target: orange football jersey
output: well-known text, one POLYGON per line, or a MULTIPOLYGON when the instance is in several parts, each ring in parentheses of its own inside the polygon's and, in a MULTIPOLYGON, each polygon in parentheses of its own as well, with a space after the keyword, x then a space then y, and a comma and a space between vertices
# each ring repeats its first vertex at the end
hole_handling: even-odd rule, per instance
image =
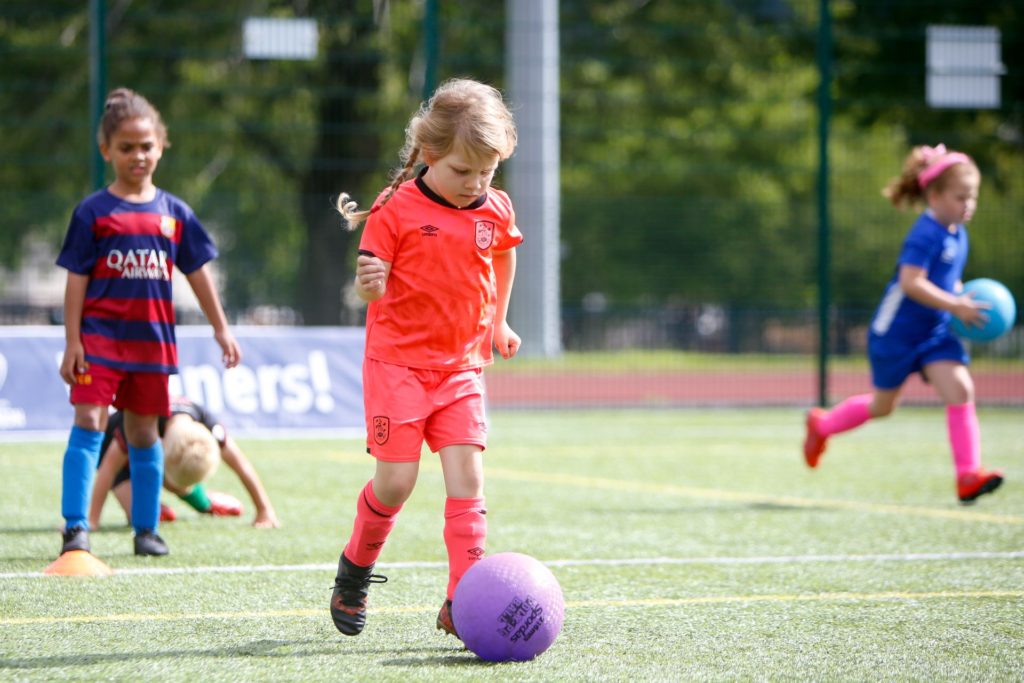
MULTIPOLYGON (((492 253, 512 249, 523 241, 509 196, 493 187, 469 206, 457 208, 432 191, 423 181, 421 176, 401 184, 393 196, 367 219, 359 247, 392 264, 385 295, 369 304, 366 325, 366 356, 384 362, 418 368, 454 371, 485 366, 493 362, 492 345, 497 292, 492 263, 492 253)), ((378 196, 378 205, 387 193, 378 196)))

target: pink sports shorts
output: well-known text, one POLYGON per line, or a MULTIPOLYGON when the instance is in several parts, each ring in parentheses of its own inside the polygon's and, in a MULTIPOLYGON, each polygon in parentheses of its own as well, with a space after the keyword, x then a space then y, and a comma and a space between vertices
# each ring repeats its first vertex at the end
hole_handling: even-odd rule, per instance
POLYGON ((452 372, 411 368, 365 358, 363 365, 363 388, 368 452, 381 461, 406 462, 419 460, 424 440, 433 453, 446 446, 468 444, 486 448, 486 420, 482 369, 478 368, 452 372))

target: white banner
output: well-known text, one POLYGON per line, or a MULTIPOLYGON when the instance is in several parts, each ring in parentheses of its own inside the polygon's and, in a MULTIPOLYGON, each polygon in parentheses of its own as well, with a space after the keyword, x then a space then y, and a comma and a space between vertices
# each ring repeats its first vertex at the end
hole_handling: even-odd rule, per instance
MULTIPOLYGON (((329 435, 360 436, 364 435, 361 377, 364 329, 352 327, 236 327, 232 329, 244 352, 241 365, 226 371, 221 361, 221 353, 209 326, 177 326, 180 374, 170 377, 171 394, 184 394, 209 409, 235 434, 286 433, 305 436, 329 435)), ((68 400, 69 389, 58 374, 64 347, 63 327, 30 326, 26 327, 0 327, 0 440, 65 436, 73 422, 73 409, 68 400)))

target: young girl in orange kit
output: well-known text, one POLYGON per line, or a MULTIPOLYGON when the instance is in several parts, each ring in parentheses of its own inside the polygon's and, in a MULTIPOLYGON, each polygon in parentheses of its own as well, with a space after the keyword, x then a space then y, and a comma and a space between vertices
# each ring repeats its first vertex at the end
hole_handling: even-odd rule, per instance
POLYGON ((466 570, 484 555, 487 530, 482 453, 486 445, 486 421, 482 369, 492 362, 492 345, 505 359, 516 355, 521 340, 505 321, 515 272, 515 248, 522 240, 508 195, 490 186, 499 164, 513 153, 516 143, 515 123, 498 90, 475 81, 462 79, 444 82, 408 124, 401 171, 368 211, 362 211, 343 193, 337 207, 352 228, 365 220, 355 278, 356 293, 368 303, 363 381, 368 452, 376 458, 376 473, 359 494, 353 532, 342 552, 330 608, 334 623, 345 635, 356 635, 364 629, 368 584, 387 580, 371 572, 401 508, 416 484, 422 444, 439 454, 446 490, 444 538, 449 558, 449 582, 436 627, 457 636, 450 609, 455 587, 466 570))

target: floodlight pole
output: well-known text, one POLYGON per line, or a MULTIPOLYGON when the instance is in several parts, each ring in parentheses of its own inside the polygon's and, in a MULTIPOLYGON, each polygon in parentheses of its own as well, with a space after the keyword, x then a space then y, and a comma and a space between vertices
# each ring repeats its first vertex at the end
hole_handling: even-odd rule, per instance
POLYGON ((89 89, 90 115, 91 185, 94 190, 100 189, 105 183, 105 162, 93 138, 100 125, 105 103, 107 84, 106 39, 106 0, 90 0, 89 10, 90 16, 89 89))
POLYGON ((507 165, 508 189, 516 207, 517 223, 525 233, 525 241, 517 250, 517 272, 509 316, 510 325, 523 339, 523 355, 552 357, 561 354, 559 254, 560 250, 559 60, 558 39, 558 3, 547 0, 506 0, 506 55, 509 98, 517 121, 519 142, 515 154, 507 165))

